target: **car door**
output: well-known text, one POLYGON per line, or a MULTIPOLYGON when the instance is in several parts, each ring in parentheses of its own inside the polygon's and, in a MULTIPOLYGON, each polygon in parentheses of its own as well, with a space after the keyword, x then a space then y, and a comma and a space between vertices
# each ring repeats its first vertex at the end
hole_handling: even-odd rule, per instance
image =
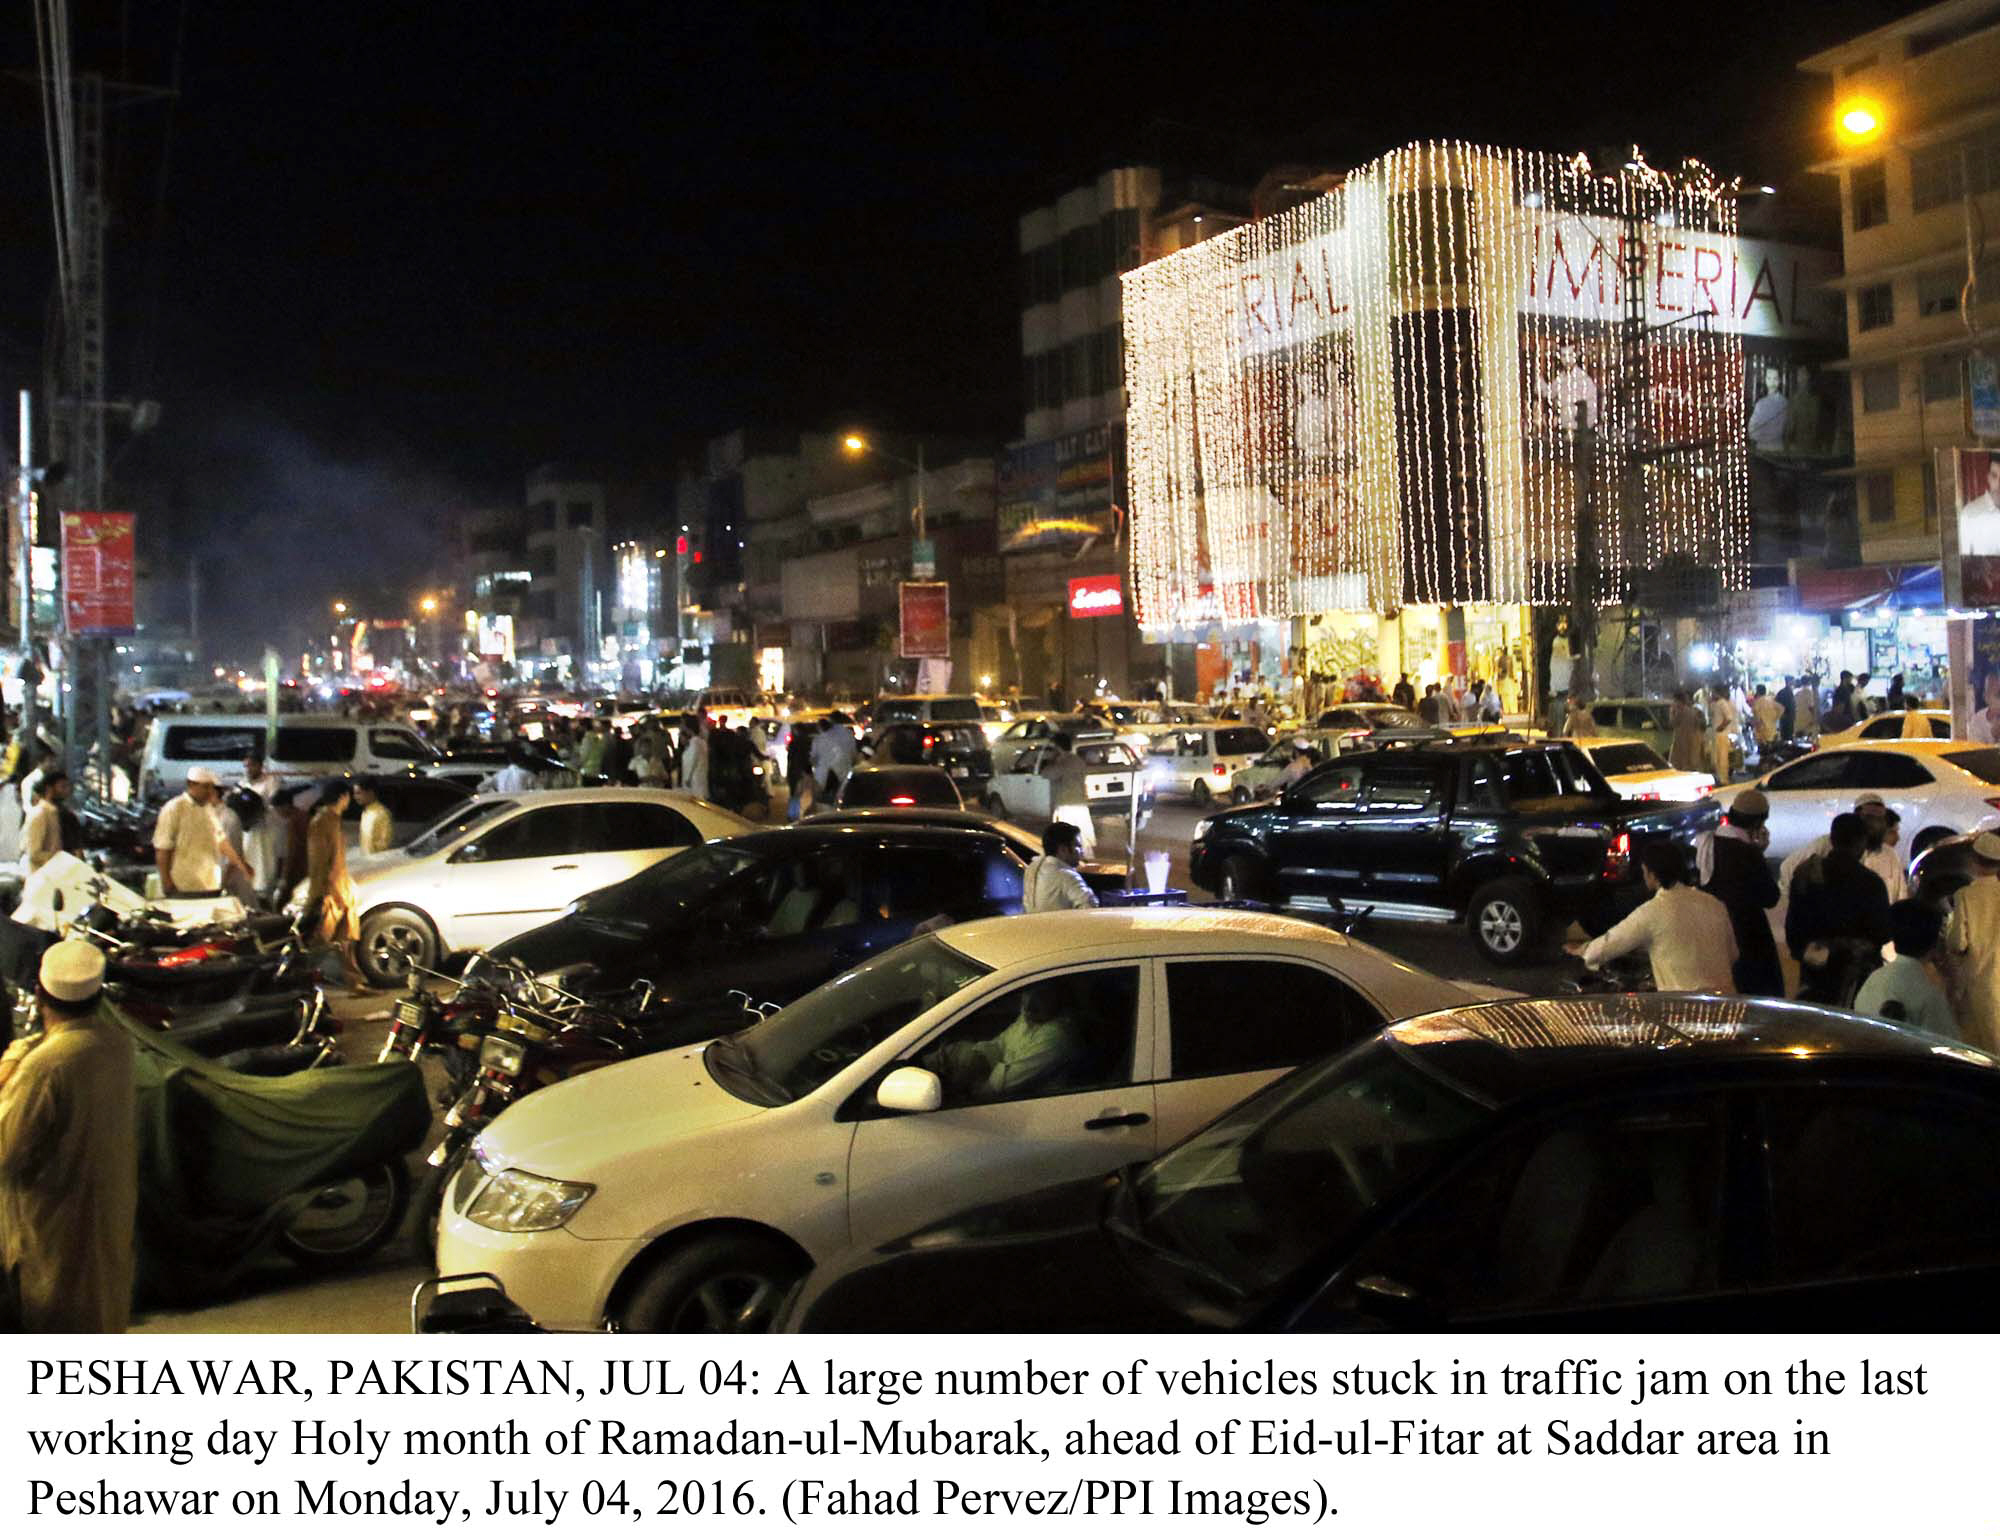
POLYGON ((1854 791, 1849 782, 1849 768, 1856 753, 1823 750, 1773 772, 1762 784, 1771 807, 1767 826, 1770 834, 1769 855, 1775 861, 1825 833, 1834 814, 1851 809, 1854 791))
POLYGON ((1283 799, 1269 841, 1278 893, 1285 899, 1336 896, 1359 881, 1355 824, 1361 814, 1362 768, 1366 753, 1340 758, 1302 779, 1283 799))
POLYGON ((1053 754, 1050 748, 1037 744, 1020 753, 1009 771, 996 777, 993 782, 1007 815, 1035 825, 1048 821, 1051 814, 1049 782, 1041 772, 1053 754))
POLYGON ((1342 1263, 1334 1279, 1294 1322, 1307 1328, 1357 1323, 1383 1292, 1401 1296, 1412 1327, 1485 1329, 1522 1327, 1573 1330, 1726 1326, 1740 1294, 1750 1207, 1732 1170, 1729 1105, 1719 1092, 1660 1091, 1617 1096, 1564 1109, 1513 1126, 1474 1151, 1342 1263))
POLYGON ((530 807, 480 829, 472 839, 455 850, 439 868, 432 895, 444 942, 448 949, 488 947, 551 919, 582 891, 575 886, 576 848, 582 827, 579 805, 530 807))
POLYGON ((1170 795, 1175 793, 1177 755, 1182 732, 1174 730, 1159 733, 1148 743, 1142 771, 1146 783, 1155 795, 1170 795))
POLYGON ((873 1079, 842 1112, 857 1117, 848 1166, 849 1240, 857 1247, 873 1247, 958 1211, 1147 1160, 1157 1153, 1153 1085, 1146 1079, 1153 1054, 1153 986, 1147 965, 1129 962, 1046 972, 964 1012, 899 1057, 896 1065, 918 1065, 939 1075, 944 1094, 939 1110, 895 1115, 875 1107, 873 1079))
POLYGON ((1344 1049, 1376 1033, 1386 1021, 1383 1010, 1355 988, 1322 967, 1300 961, 1267 957, 1205 957, 1158 961, 1164 971, 1165 1022, 1154 1044, 1154 1098, 1160 1146, 1172 1146, 1288 1070, 1344 1049))
POLYGON ((1841 808, 1851 810, 1853 795, 1864 790, 1876 790, 1905 823, 1907 838, 1928 825, 1943 824, 1955 831, 1972 830, 1992 811, 1980 796, 1962 797, 1967 803, 1940 784, 1928 761, 1916 754, 1892 750, 1846 753, 1850 760, 1845 775, 1849 803, 1841 808))
POLYGON ((676 809, 660 802, 604 800, 585 803, 574 826, 573 862, 559 862, 554 868, 579 895, 621 881, 670 855, 703 841, 697 827, 676 809))
POLYGON ((404 728, 375 726, 366 731, 367 772, 395 771, 414 763, 430 761, 436 756, 414 733, 404 728))
POLYGON ((1359 872, 1351 888, 1388 898, 1434 905, 1442 903, 1447 860, 1445 770, 1441 764, 1391 755, 1371 759, 1365 766, 1363 810, 1356 829, 1365 843, 1357 847, 1359 872))

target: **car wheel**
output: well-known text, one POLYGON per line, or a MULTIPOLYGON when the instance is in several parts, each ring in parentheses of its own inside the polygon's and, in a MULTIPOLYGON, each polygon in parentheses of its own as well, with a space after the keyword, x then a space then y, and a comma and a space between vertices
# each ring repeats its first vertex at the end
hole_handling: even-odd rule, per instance
POLYGON ((1233 804, 1240 805, 1249 803, 1253 798, 1250 789, 1239 786, 1232 791, 1231 798, 1233 804))
POLYGON ((361 922, 357 957, 359 966, 370 983, 379 987, 395 987, 408 978, 411 963, 426 969, 436 969, 440 942, 427 917, 411 908, 391 906, 372 912, 361 922))
POLYGON ((1206 807, 1214 797, 1205 779, 1198 778, 1194 783, 1191 792, 1191 798, 1196 807, 1206 807))
POLYGON ((1482 887, 1474 896, 1468 910, 1468 925, 1473 942, 1487 960, 1503 965, 1521 964, 1531 955, 1540 936, 1541 920, 1539 902, 1531 885, 1521 880, 1500 880, 1482 887))
POLYGON ((1937 844, 1957 835, 1952 829, 1942 826, 1931 826, 1925 828, 1916 835, 1911 844, 1910 858, 1913 862, 1937 844))
POLYGON ((1217 894, 1220 901, 1265 901, 1269 899, 1270 886, 1262 863, 1251 856, 1238 854, 1224 859, 1217 876, 1217 894))
POLYGON ((418 1182, 413 1201, 412 1236, 415 1249, 420 1259, 434 1266, 443 1204, 469 1153, 470 1144, 467 1140, 450 1153, 442 1166, 426 1166, 418 1182))
POLYGON ((770 1331, 781 1303, 803 1269, 796 1256, 774 1240, 750 1234, 728 1234, 699 1238, 665 1255, 641 1279, 621 1307, 620 1324, 627 1331, 669 1333, 750 1333, 770 1331))

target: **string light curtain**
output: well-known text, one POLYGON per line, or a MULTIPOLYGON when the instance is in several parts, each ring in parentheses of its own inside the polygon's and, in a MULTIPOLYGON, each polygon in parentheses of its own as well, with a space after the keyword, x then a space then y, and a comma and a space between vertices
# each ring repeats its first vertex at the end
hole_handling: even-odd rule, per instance
POLYGON ((1406 603, 1568 601, 1582 534, 1594 536, 1597 597, 1624 597, 1639 574, 1681 567, 1719 573, 1725 589, 1747 578, 1748 504, 1741 328, 1765 275, 1747 269, 1736 248, 1735 189, 1692 162, 1669 174, 1634 160, 1607 173, 1582 158, 1436 142, 1405 146, 1358 170, 1330 193, 1133 270, 1123 278, 1133 603, 1144 626, 1277 618, 1342 609, 1388 612, 1406 603))

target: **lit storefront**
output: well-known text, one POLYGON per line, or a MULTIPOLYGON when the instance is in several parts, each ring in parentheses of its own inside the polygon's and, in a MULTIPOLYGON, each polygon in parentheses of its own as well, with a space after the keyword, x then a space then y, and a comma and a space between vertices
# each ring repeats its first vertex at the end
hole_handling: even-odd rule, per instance
POLYGON ((1129 601, 1147 636, 1193 636, 1229 651, 1233 679, 1253 653, 1256 684, 1295 693, 1480 676, 1497 684, 1508 708, 1533 707, 1536 614, 1566 614, 1583 579, 1592 606, 1711 613, 1748 584, 1749 510, 1745 337, 1816 333, 1820 316, 1796 311, 1832 266, 1825 253, 1738 238, 1734 189, 1693 164, 1670 176, 1638 163, 1601 175, 1583 159, 1455 144, 1410 145, 1360 168, 1326 196, 1179 251, 1124 275, 1131 531, 1129 601))

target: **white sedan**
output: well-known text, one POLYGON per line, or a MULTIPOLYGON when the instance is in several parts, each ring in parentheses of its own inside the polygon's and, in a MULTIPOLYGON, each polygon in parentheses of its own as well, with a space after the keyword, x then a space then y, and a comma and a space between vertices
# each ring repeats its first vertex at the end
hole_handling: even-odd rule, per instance
POLYGON ((2000 826, 2000 749, 1965 740, 1896 740, 1822 749, 1749 782, 1718 791, 1716 798, 1725 811, 1736 796, 1753 786, 1764 791, 1770 802, 1768 857, 1775 862, 1827 832, 1834 815, 1851 810, 1860 793, 1873 790, 1902 818, 1902 846, 1913 854, 1944 833, 1976 831, 2000 826))
POLYGON ((1151 1158, 1289 1069, 1373 1035, 1385 1021, 1464 1001, 1475 990, 1421 972, 1367 946, 1300 921, 1258 913, 1182 908, 1064 912, 970 922, 906 942, 830 982, 761 1023, 705 1046, 627 1061, 535 1092, 498 1117, 444 1197, 438 1273, 490 1272, 534 1321, 555 1329, 761 1330, 797 1278, 850 1247, 872 1247, 977 1202, 995 1201, 1151 1158))
POLYGON ((421 965, 434 966, 444 954, 495 945, 555 918, 576 898, 626 878, 687 847, 752 830, 751 822, 688 794, 647 789, 599 788, 474 796, 403 847, 352 865, 361 920, 358 962, 373 983, 392 986, 407 974, 405 951, 421 965))
POLYGON ((1035 827, 1053 819, 1060 791, 1059 782, 1073 767, 1082 769, 1082 795, 1090 810, 1114 814, 1130 812, 1140 773, 1140 762, 1131 748, 1119 740, 1081 743, 1072 755, 1055 746, 1034 747, 1020 754, 1006 772, 994 774, 987 787, 986 809, 1035 827))
POLYGON ((1650 744, 1636 738, 1606 737, 1570 738, 1623 798, 1652 801, 1692 801, 1711 794, 1716 786, 1711 773, 1674 769, 1650 744))

